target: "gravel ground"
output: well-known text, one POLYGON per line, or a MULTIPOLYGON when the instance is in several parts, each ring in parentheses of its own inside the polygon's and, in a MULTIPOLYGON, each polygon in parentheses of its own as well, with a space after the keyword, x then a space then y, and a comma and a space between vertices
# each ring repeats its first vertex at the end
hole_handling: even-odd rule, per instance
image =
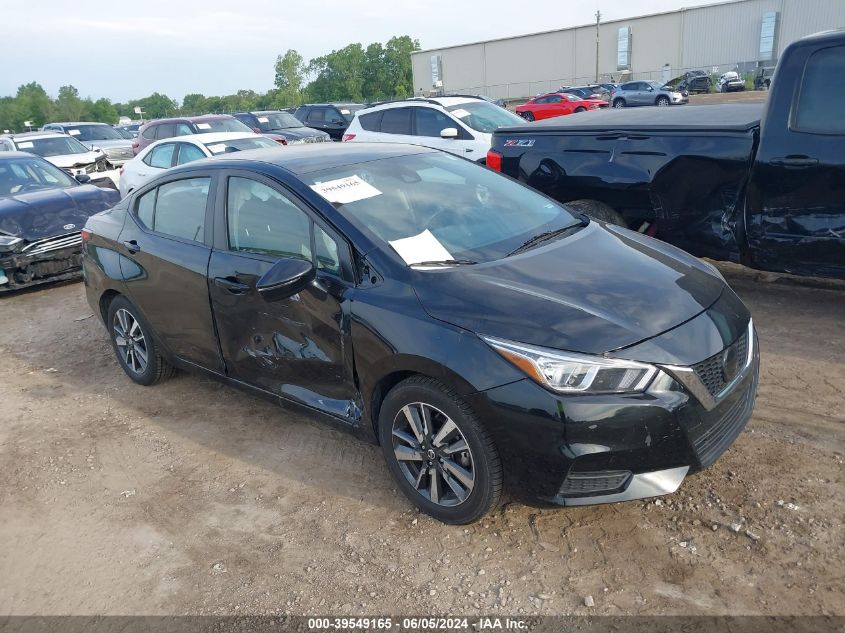
POLYGON ((733 447, 711 469, 688 479, 677 493, 657 500, 588 508, 538 509, 508 502, 481 523, 466 527, 447 527, 417 513, 394 488, 377 448, 204 378, 182 374, 155 388, 136 387, 118 369, 102 326, 92 315, 78 282, 0 298, 0 508, 0 614, 541 614, 845 614, 843 594, 845 374, 845 291, 770 284, 742 274, 730 280, 754 314, 762 343, 762 371, 759 397, 752 421, 733 447))

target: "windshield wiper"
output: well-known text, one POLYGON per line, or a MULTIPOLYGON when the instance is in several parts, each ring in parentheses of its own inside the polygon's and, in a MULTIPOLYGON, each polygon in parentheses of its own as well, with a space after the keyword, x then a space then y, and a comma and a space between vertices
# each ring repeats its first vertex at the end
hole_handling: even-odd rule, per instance
POLYGON ((589 222, 589 219, 582 215, 582 219, 578 223, 569 225, 561 228, 549 231, 543 232, 532 237, 505 256, 508 257, 522 252, 542 242, 549 240, 580 227, 586 226, 589 222))
POLYGON ((462 259, 455 259, 453 260, 436 260, 417 262, 410 264, 411 267, 420 266, 432 267, 437 266, 441 266, 445 267, 450 266, 476 265, 478 262, 472 260, 462 259))

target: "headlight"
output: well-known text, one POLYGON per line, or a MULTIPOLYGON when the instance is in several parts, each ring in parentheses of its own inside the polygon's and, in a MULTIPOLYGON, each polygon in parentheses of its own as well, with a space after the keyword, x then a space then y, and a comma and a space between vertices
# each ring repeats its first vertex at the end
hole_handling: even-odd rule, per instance
POLYGON ((480 337, 503 357, 518 367, 538 383, 559 393, 574 394, 619 393, 639 393, 646 389, 658 370, 654 366, 633 361, 613 359, 558 351, 490 337, 480 337))
POLYGON ((9 252, 15 249, 16 246, 23 241, 22 238, 17 237, 8 235, 0 235, 0 252, 9 252))

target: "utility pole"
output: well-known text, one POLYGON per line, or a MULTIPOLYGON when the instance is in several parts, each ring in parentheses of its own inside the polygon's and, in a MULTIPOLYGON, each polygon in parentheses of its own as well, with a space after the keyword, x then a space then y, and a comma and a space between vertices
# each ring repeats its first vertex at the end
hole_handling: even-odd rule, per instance
POLYGON ((598 83, 599 81, 599 54, 600 32, 600 25, 601 13, 597 9, 596 16, 596 54, 595 77, 595 82, 598 83))

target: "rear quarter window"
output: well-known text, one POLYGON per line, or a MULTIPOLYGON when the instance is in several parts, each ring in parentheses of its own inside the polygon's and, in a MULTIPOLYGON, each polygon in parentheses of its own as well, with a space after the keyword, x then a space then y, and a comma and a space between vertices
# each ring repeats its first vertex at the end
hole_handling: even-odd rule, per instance
POLYGON ((808 58, 803 75, 793 127, 795 131, 820 134, 845 135, 845 117, 842 113, 842 104, 845 99, 845 83, 841 79, 845 74, 845 46, 835 46, 816 51, 808 58))
POLYGON ((383 113, 383 111, 379 111, 358 116, 359 123, 364 130, 368 131, 379 132, 383 113))

